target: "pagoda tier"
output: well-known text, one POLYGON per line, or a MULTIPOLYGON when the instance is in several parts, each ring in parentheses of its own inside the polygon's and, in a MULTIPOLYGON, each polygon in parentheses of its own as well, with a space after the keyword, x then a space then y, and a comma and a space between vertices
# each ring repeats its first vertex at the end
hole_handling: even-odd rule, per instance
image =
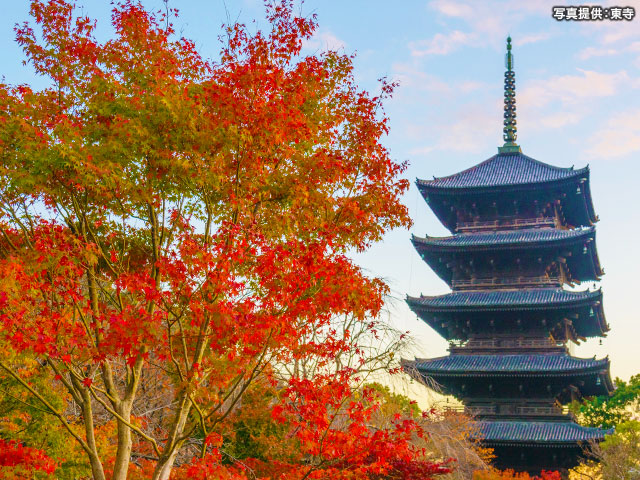
POLYGON ((599 261, 595 244, 595 227, 572 229, 543 228, 458 234, 448 237, 412 237, 412 243, 425 262, 452 288, 503 288, 511 284, 518 285, 525 281, 534 286, 570 284, 590 280, 598 280, 603 273, 599 261))
POLYGON ((412 237, 412 243, 425 262, 452 288, 452 293, 438 296, 407 297, 408 306, 450 343, 449 356, 403 362, 403 369, 422 383, 461 400, 467 413, 477 418, 476 438, 495 451, 497 466, 535 472, 568 468, 576 464, 586 441, 601 441, 609 431, 580 427, 562 405, 585 396, 607 395, 613 390, 608 359, 583 359, 569 355, 566 342, 604 336, 608 329, 602 306, 601 290, 571 291, 562 287, 586 281, 598 281, 603 273, 597 254, 594 224, 597 220, 590 195, 588 167, 580 169, 555 167, 527 157, 516 143, 515 84, 509 38, 505 82, 504 144, 498 154, 475 166, 449 177, 417 181, 418 188, 437 217, 454 235, 447 237, 412 237))
POLYGON ((404 362, 403 366, 406 371, 413 370, 422 377, 424 381, 435 381, 442 392, 464 399, 466 403, 472 403, 473 399, 492 397, 519 401, 536 397, 545 397, 552 404, 556 398, 562 401, 569 401, 583 396, 608 395, 613 389, 609 373, 609 359, 584 359, 573 357, 565 353, 537 354, 463 354, 459 350, 457 354, 431 359, 419 359, 404 362))
POLYGON ((549 470, 551 465, 558 469, 568 469, 577 465, 579 458, 585 456, 585 448, 591 442, 601 440, 604 434, 611 434, 612 430, 582 427, 573 422, 509 421, 478 421, 476 425, 475 437, 482 438, 483 445, 493 449, 496 457, 495 463, 498 468, 509 468, 537 473, 543 470, 549 470))
MULTIPOLYGON (((456 291, 447 295, 435 296, 407 297, 408 306, 423 320, 447 340, 458 340, 465 341, 473 337, 491 335, 495 337, 504 331, 511 337, 534 336, 551 334, 556 341, 579 340, 591 337, 601 337, 609 330, 602 306, 602 290, 575 292, 557 288, 529 288, 517 290, 456 291)), ((499 347, 499 338, 491 346, 499 347)))
POLYGON ((500 153, 473 167, 451 176, 429 180, 417 180, 418 189, 443 225, 452 232, 502 228, 525 228, 533 226, 591 226, 598 220, 593 207, 589 184, 589 169, 559 168, 540 162, 518 152, 500 153))

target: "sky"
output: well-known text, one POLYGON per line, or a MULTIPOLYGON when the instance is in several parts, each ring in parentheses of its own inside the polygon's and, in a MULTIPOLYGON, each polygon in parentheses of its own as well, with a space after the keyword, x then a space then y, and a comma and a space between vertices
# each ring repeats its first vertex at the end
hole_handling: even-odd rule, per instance
MULTIPOLYGON (((592 339, 571 350, 578 357, 610 356, 612 376, 626 380, 640 371, 640 284, 636 281, 640 271, 640 161, 640 0, 591 2, 587 5, 635 7, 638 17, 630 21, 558 21, 552 17, 552 6, 562 4, 553 1, 447 0, 309 0, 298 7, 303 15, 316 14, 320 27, 305 45, 305 53, 334 48, 354 56, 355 74, 359 86, 377 93, 381 76, 400 83, 386 107, 391 129, 383 141, 395 160, 410 162, 405 174, 412 186, 403 199, 415 224, 410 230, 395 230, 368 251, 353 257, 370 275, 383 278, 392 289, 388 306, 393 324, 415 336, 420 357, 446 356, 447 343, 414 315, 404 303, 405 296, 446 294, 449 289, 420 259, 410 243, 410 235, 448 235, 416 190, 414 179, 448 176, 493 156, 501 144, 505 38, 512 35, 516 77, 518 140, 524 154, 559 167, 591 167, 591 189, 596 212, 602 220, 597 223, 597 248, 606 273, 602 281, 605 314, 612 329, 602 343, 592 339)), ((220 48, 218 37, 222 23, 236 20, 259 28, 264 25, 264 8, 261 0, 170 0, 170 6, 181 10, 175 24, 178 32, 195 41, 202 55, 216 59, 220 48)), ((28 83, 36 87, 44 85, 23 62, 23 54, 14 39, 13 25, 28 19, 29 0, 0 0, 0 77, 10 84, 28 83)), ((110 34, 108 0, 76 0, 86 13, 98 20, 97 36, 105 38, 110 34)), ((143 0, 147 9, 163 8, 162 0, 143 0)))

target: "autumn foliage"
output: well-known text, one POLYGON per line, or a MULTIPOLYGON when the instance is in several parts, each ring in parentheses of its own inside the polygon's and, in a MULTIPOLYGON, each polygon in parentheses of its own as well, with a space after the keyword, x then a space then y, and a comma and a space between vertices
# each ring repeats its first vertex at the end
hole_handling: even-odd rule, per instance
POLYGON ((0 438, 0 470, 2 474, 2 478, 7 479, 33 478, 33 474, 38 471, 49 473, 53 473, 56 469, 56 462, 47 456, 43 451, 22 445, 13 440, 7 441, 0 438))
POLYGON ((531 475, 526 472, 515 472, 511 470, 500 471, 496 470, 488 470, 486 471, 481 471, 474 474, 473 480, 562 480, 562 477, 560 473, 556 471, 547 471, 543 470, 539 475, 531 475))
MULTIPOLYGON (((398 199, 408 186, 400 176, 406 166, 394 162, 380 142, 388 127, 381 104, 394 87, 382 80, 380 95, 372 96, 354 84, 351 57, 333 51, 303 57, 300 46, 316 30, 315 18, 296 17, 288 0, 266 8, 270 31, 251 34, 241 23, 224 27, 219 59, 203 59, 192 42, 175 34, 170 20, 176 11, 150 13, 133 0, 116 3, 112 13, 113 38, 99 42, 94 35, 95 23, 65 0, 31 2, 32 21, 15 28, 29 66, 49 81, 49 87, 35 91, 27 85, 0 85, 0 380, 31 416, 44 412, 67 440, 67 456, 56 471, 58 478, 229 478, 425 478, 449 471, 447 465, 426 457, 415 442, 426 435, 418 423, 400 415, 383 428, 371 428, 370 420, 380 407, 374 390, 359 387, 357 368, 328 368, 339 354, 355 347, 335 327, 335 318, 348 317, 372 326, 388 289, 380 280, 367 277, 344 253, 365 249, 391 228, 409 225, 407 212, 398 199), (315 374, 282 367, 315 358, 315 374), (261 421, 259 438, 245 434, 253 410, 261 421)), ((5 457, 48 472, 57 465, 21 442, 20 429, 1 424, 5 457)))

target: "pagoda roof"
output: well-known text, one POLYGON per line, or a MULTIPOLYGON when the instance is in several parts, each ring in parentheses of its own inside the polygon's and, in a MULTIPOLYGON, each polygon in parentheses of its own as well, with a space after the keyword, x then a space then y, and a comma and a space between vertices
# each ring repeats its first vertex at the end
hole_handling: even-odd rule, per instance
POLYGON ((430 189, 455 189, 480 188, 534 184, 552 182, 575 178, 588 175, 589 170, 588 166, 581 169, 555 167, 539 161, 518 152, 499 153, 475 166, 452 175, 431 180, 417 180, 418 185, 430 189))
POLYGON ((584 427, 573 422, 502 421, 475 421, 476 430, 473 434, 480 440, 487 443, 497 442, 502 443, 512 442, 520 444, 525 443, 566 444, 572 444, 589 441, 600 441, 604 439, 605 435, 613 433, 613 429, 608 430, 597 428, 584 427))
MULTIPOLYGON (((486 329, 489 315, 495 320, 498 331, 510 331, 516 327, 517 315, 512 312, 524 312, 530 317, 532 312, 537 312, 537 317, 549 317, 552 311, 556 313, 553 317, 556 322, 564 323, 564 318, 571 318, 571 326, 578 338, 601 337, 609 330, 602 305, 602 290, 593 291, 573 292, 557 288, 539 288, 537 289, 503 290, 498 289, 481 291, 475 290, 458 291, 445 295, 433 297, 407 297, 408 306, 425 322, 446 339, 467 339, 471 331, 486 329)), ((559 323, 550 322, 549 328, 561 328, 559 323)), ((531 322, 537 321, 531 317, 531 322)))
POLYGON ((402 360, 402 367, 408 374, 430 386, 434 382, 446 393, 463 397, 464 384, 472 382, 477 385, 485 385, 489 379, 496 379, 503 389, 507 389, 509 385, 526 380, 527 384, 555 382, 556 387, 561 384, 565 387, 573 384, 583 396, 606 395, 614 390, 609 371, 610 362, 608 358, 600 359, 593 358, 587 359, 573 357, 565 353, 550 353, 524 354, 452 354, 448 356, 429 359, 402 360))
POLYGON ((545 228, 471 233, 464 233, 446 237, 422 237, 412 236, 412 242, 417 245, 459 248, 457 247, 495 247, 499 246, 512 247, 522 247, 536 244, 593 237, 595 233, 595 227, 586 227, 588 228, 566 229, 545 228))
POLYGON ((588 359, 573 357, 567 354, 519 354, 497 355, 471 355, 461 354, 429 359, 417 359, 410 364, 422 374, 455 375, 469 375, 476 376, 480 375, 503 376, 540 374, 544 375, 565 374, 572 375, 587 371, 600 370, 610 367, 608 358, 598 360, 594 358, 588 359))
POLYGON ((412 309, 417 309, 435 311, 447 311, 465 309, 471 309, 477 311, 514 310, 534 310, 569 307, 578 304, 587 304, 602 300, 602 294, 601 290, 570 291, 559 288, 532 288, 530 289, 502 289, 490 290, 456 291, 445 295, 435 296, 407 297, 407 302, 412 309))
MULTIPOLYGON (((568 254, 563 254, 571 281, 579 281, 598 280, 604 273, 601 267, 595 245, 595 227, 586 227, 574 229, 564 229, 546 228, 457 234, 449 237, 420 237, 412 236, 412 244, 438 276, 450 285, 453 279, 453 267, 461 256, 485 255, 485 252, 501 252, 500 256, 509 255, 509 251, 519 251, 537 249, 545 249, 551 253, 560 248, 569 248, 568 254), (581 254, 584 247, 584 254, 590 254, 586 258, 581 254)), ((553 253, 551 257, 555 260, 557 254, 553 253)))
POLYGON ((456 230, 460 211, 464 212, 468 206, 484 199, 497 205, 512 202, 523 196, 528 201, 536 197, 546 202, 550 200, 559 201, 563 219, 566 224, 576 226, 594 224, 598 219, 593 206, 589 184, 589 166, 579 169, 557 167, 538 161, 519 152, 501 152, 473 167, 452 175, 431 180, 416 179, 416 184, 419 190, 435 214, 445 227, 452 232, 456 230))

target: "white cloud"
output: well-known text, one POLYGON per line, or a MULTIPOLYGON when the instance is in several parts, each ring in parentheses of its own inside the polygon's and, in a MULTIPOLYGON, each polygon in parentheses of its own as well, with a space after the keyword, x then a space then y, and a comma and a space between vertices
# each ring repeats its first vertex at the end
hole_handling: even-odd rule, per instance
POLYGON ((441 94, 449 94, 452 90, 451 84, 434 75, 428 74, 409 63, 397 63, 393 65, 393 79, 399 81, 402 89, 411 88, 441 94))
POLYGON ((518 104, 527 108, 539 108, 552 103, 573 104, 587 101, 591 98, 612 96, 619 93, 621 86, 625 84, 631 84, 631 79, 625 70, 615 73, 602 73, 594 71, 579 69, 581 75, 571 75, 557 76, 547 79, 530 82, 518 95, 518 104))
POLYGON ((576 112, 567 112, 563 111, 540 117, 539 124, 545 127, 554 129, 563 127, 572 124, 576 124, 581 120, 582 116, 576 112))
POLYGON ((535 80, 528 83, 517 95, 519 118, 524 130, 556 129, 579 123, 595 109, 604 105, 602 101, 598 103, 599 99, 612 98, 627 90, 640 87, 640 81, 631 78, 625 70, 613 73, 607 73, 578 69, 579 74, 558 76, 535 80))
POLYGON ((429 55, 446 55, 452 52, 461 46, 473 44, 476 41, 474 36, 458 30, 454 30, 446 35, 439 33, 429 40, 425 40, 417 42, 411 42, 409 46, 412 56, 419 57, 429 55))
MULTIPOLYGON (((482 2, 475 0, 433 0, 428 4, 430 9, 445 17, 459 19, 465 21, 469 28, 469 35, 473 36, 478 43, 484 45, 488 44, 498 46, 504 42, 506 33, 510 32, 515 33, 521 23, 530 22, 533 16, 541 16, 551 19, 552 6, 558 3, 554 0, 539 0, 528 2, 507 2, 500 0, 486 0, 482 2)), ((545 33, 522 35, 521 40, 514 34, 514 41, 517 46, 544 40, 550 36, 545 33)))
MULTIPOLYGON (((602 44, 609 45, 638 36, 637 26, 630 27, 630 23, 624 24, 620 24, 616 22, 612 24, 616 26, 620 25, 619 27, 614 29, 610 30, 602 36, 600 40, 602 44)), ((605 26, 610 28, 610 24, 605 26)))
POLYGON ((439 122, 426 125, 410 125, 407 129, 411 136, 422 140, 426 144, 414 150, 411 154, 426 154, 436 150, 463 152, 478 152, 494 144, 496 146, 502 143, 501 136, 502 127, 500 113, 500 105, 496 102, 493 109, 481 104, 467 105, 462 109, 451 113, 445 118, 440 118, 439 122))
POLYGON ((616 55, 620 53, 620 50, 615 49, 611 48, 593 47, 588 47, 578 52, 577 57, 582 60, 586 60, 593 57, 608 56, 616 55))
POLYGON ((434 94, 440 97, 446 97, 455 95, 472 93, 490 87, 486 83, 472 80, 466 80, 458 82, 447 81, 440 77, 427 73, 412 63, 399 63, 392 65, 393 79, 399 82, 402 89, 414 89, 434 94))
POLYGON ((409 154, 412 156, 426 155, 430 153, 435 150, 436 147, 434 145, 430 146, 419 147, 409 150, 409 154))
POLYGON ((313 50, 332 51, 341 50, 346 47, 346 43, 329 31, 317 31, 311 38, 303 42, 303 49, 313 50))
MULTIPOLYGON (((508 32, 517 32, 519 24, 528 22, 534 14, 551 18, 551 8, 555 0, 538 0, 534 2, 506 2, 498 0, 487 0, 480 2, 473 0, 434 0, 428 3, 429 8, 445 20, 450 19, 464 22, 465 26, 454 30, 449 33, 437 33, 431 38, 416 42, 410 42, 409 47, 413 57, 422 57, 430 55, 447 55, 465 46, 483 47, 489 45, 495 48, 504 48, 505 37, 508 32)), ((521 33, 513 37, 515 45, 520 46, 549 39, 552 34, 545 32, 521 33)))
POLYGON ((640 39, 640 30, 637 25, 638 18, 637 17, 640 13, 640 0, 627 0, 622 4, 617 0, 607 0, 602 3, 602 6, 630 6, 635 8, 636 16, 632 21, 606 21, 588 22, 588 27, 585 31, 587 35, 592 36, 596 35, 596 43, 601 46, 611 47, 616 43, 618 48, 624 48, 624 44, 632 43, 636 39, 640 39))
POLYGON ((606 123, 603 129, 597 132, 597 137, 587 150, 588 156, 606 159, 614 157, 619 157, 640 151, 640 109, 618 113, 611 117, 606 123))
POLYGON ((484 82, 471 81, 465 81, 461 83, 455 88, 464 93, 468 93, 486 88, 487 86, 484 82))
POLYGON ((473 16, 474 10, 471 6, 458 1, 441 0, 437 0, 430 3, 431 8, 444 15, 452 17, 465 18, 469 18, 473 16))
POLYGON ((627 53, 635 53, 640 52, 640 41, 636 41, 623 46, 614 48, 610 47, 588 47, 580 51, 577 55, 578 59, 585 60, 593 57, 604 56, 612 56, 627 53))
POLYGON ((501 118, 497 115, 492 115, 484 109, 470 109, 456 122, 446 126, 440 136, 439 147, 447 150, 467 152, 476 152, 487 146, 489 138, 496 138, 493 142, 496 146, 501 143, 501 118))
POLYGON ((534 34, 523 35, 518 37, 514 39, 514 46, 521 46, 529 44, 535 43, 546 40, 552 37, 550 33, 538 33, 534 34))

